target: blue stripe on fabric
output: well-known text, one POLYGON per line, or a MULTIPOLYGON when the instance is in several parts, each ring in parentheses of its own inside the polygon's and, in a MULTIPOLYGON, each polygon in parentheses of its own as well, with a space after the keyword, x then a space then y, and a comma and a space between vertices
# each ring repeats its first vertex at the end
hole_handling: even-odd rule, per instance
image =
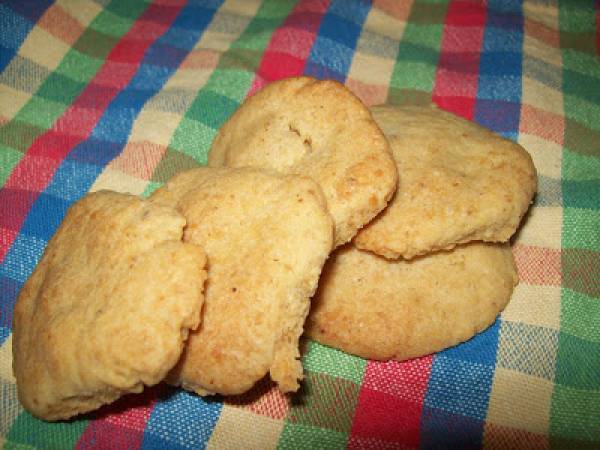
POLYGON ((48 239, 40 239, 36 237, 26 235, 22 233, 18 234, 5 258, 4 262, 0 267, 0 276, 6 276, 23 284, 29 277, 34 268, 37 264, 43 253, 48 239))
POLYGON ((459 345, 450 348, 438 353, 438 356, 443 357, 448 359, 466 361, 476 364, 494 366, 496 362, 496 347, 499 339, 500 321, 498 318, 493 325, 483 332, 478 334, 469 340, 459 345))
POLYGON ((452 359, 437 355, 434 359, 427 391, 424 401, 424 405, 480 421, 482 426, 486 415, 492 379, 494 371, 494 365, 479 364, 457 359, 452 359))
MULTIPOLYGON (((0 328, 8 330, 12 328, 13 315, 14 307, 18 294, 22 287, 23 283, 16 280, 4 274, 0 274, 0 328)), ((0 333, 0 346, 4 341, 9 333, 7 332, 5 337, 4 333, 0 333)))
POLYGON ((480 449, 480 433, 481 421, 462 415, 452 413, 425 405, 423 407, 422 417, 426 418, 423 422, 421 429, 420 448, 425 449, 458 449, 462 450, 467 449, 480 449))
POLYGON ((488 9, 480 62, 477 98, 475 106, 474 118, 479 123, 501 134, 506 137, 514 139, 518 136, 522 91, 523 30, 522 0, 489 0, 488 9))
POLYGON ((182 449, 196 449, 205 448, 221 413, 222 403, 214 398, 203 398, 187 392, 171 390, 168 396, 155 404, 150 417, 144 430, 144 435, 141 448, 147 450, 182 449))
POLYGON ((2 345, 8 338, 11 333, 11 328, 0 326, 0 345, 2 345))
MULTIPOLYGON (((46 245, 46 241, 32 237, 19 234, 15 240, 9 252, 6 256, 4 264, 0 265, 0 328, 10 330, 12 326, 14 308, 19 292, 44 251, 46 245)), ((8 331, 0 333, 0 344, 2 344, 9 335, 8 331)))
POLYGON ((500 318, 491 327, 466 342, 438 353, 434 358, 424 402, 421 418, 421 448, 444 448, 450 442, 455 440, 456 448, 480 448, 483 436, 483 430, 492 386, 493 376, 496 364, 497 348, 499 340, 500 318))
MULTIPOLYGON (((169 59, 168 66, 159 70, 155 64, 149 64, 148 59, 155 63, 158 55, 164 52, 165 44, 170 38, 170 28, 156 40, 146 53, 138 70, 126 88, 119 92, 104 112, 89 138, 78 145, 70 152, 54 174, 50 183, 34 203, 26 218, 20 233, 0 266, 0 274, 7 273, 13 278, 22 281, 29 277, 42 253, 46 243, 55 232, 63 218, 69 204, 78 199, 86 193, 109 161, 113 159, 123 150, 135 119, 146 102, 161 89, 182 61, 187 53, 178 52, 179 63, 169 59), (33 240, 39 245, 33 245, 27 241, 33 240), (15 268, 20 269, 15 274, 15 268)), ((179 28, 194 27, 187 30, 190 36, 187 50, 190 51, 210 22, 221 2, 207 1, 207 8, 195 3, 182 9, 172 25, 179 28)))
MULTIPOLYGON (((493 326, 467 342, 436 355, 433 362, 421 420, 421 443, 423 447, 432 448, 452 446, 458 448, 478 448, 482 446, 484 426, 488 408, 497 356, 500 328, 498 319, 493 326), (451 434, 448 430, 460 430, 460 442, 450 442, 451 434)), ((521 0, 489 0, 479 69, 478 86, 474 115, 476 121, 507 137, 518 138, 522 90, 523 21, 521 0), (505 39, 509 40, 508 48, 505 39)))
POLYGON ((368 2, 348 2, 341 0, 333 0, 322 20, 316 38, 305 66, 304 73, 320 79, 331 78, 343 83, 346 79, 363 25, 371 6, 368 2))
POLYGON ((15 0, 11 1, 3 1, 0 5, 0 28, 1 32, 0 59, 0 71, 4 70, 14 56, 33 27, 39 18, 52 3, 50 0, 30 1, 15 0))

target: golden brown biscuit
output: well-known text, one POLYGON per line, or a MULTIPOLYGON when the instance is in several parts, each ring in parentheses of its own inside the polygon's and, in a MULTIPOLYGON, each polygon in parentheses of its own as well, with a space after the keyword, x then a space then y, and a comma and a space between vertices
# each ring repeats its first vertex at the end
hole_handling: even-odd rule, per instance
POLYGON ((408 261, 404 260, 392 261, 368 252, 360 251, 350 244, 337 250, 330 258, 325 266, 306 326, 307 335, 322 343, 365 358, 381 360, 403 360, 432 353, 465 341, 492 324, 499 313, 505 307, 518 280, 510 248, 507 244, 470 243, 448 251, 443 251, 408 261))
POLYGON ((45 420, 65 419, 111 402, 126 393, 142 391, 144 385, 156 385, 178 361, 189 329, 197 328, 201 309, 206 259, 199 246, 181 242, 185 219, 172 208, 129 195, 106 191, 101 191, 86 196, 71 207, 59 229, 51 240, 41 260, 20 294, 15 307, 13 334, 13 367, 20 401, 29 412, 45 420))
POLYGON ((357 247, 391 258, 409 258, 442 249, 449 249, 457 244, 477 240, 503 243, 512 236, 531 201, 536 189, 536 173, 530 156, 520 145, 501 137, 478 125, 433 107, 408 106, 404 107, 378 106, 371 108, 373 116, 388 138, 401 176, 401 184, 395 197, 381 214, 359 232, 354 241, 357 247))
POLYGON ((365 106, 344 85, 331 80, 319 81, 309 77, 299 77, 273 82, 245 101, 223 126, 214 141, 209 156, 209 165, 237 167, 249 166, 275 169, 280 172, 309 176, 322 187, 335 228, 334 241, 337 246, 350 240, 360 228, 384 208, 396 189, 397 172, 388 143, 365 106))
POLYGON ((283 392, 296 391, 303 369, 299 360, 298 342, 309 307, 309 299, 314 293, 322 267, 332 247, 332 224, 319 188, 312 180, 304 177, 268 173, 258 169, 198 168, 178 175, 153 194, 154 199, 175 205, 188 221, 183 240, 201 245, 206 251, 209 267, 201 327, 190 335, 182 359, 170 375, 168 381, 203 395, 214 393, 238 394, 246 391, 269 372, 283 392))

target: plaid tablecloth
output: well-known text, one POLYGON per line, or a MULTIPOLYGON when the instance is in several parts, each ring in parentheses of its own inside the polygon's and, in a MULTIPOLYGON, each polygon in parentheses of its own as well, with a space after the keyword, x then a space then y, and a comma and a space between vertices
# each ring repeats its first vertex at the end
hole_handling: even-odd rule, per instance
POLYGON ((7 448, 329 448, 600 448, 600 2, 591 0, 500 0, 349 1, 167 0, 143 1, 79 0, 0 2, 0 441, 7 448), (271 80, 301 74, 342 81, 368 104, 432 102, 521 143, 533 156, 539 175, 539 193, 513 245, 521 281, 507 309, 490 329, 466 343, 441 353, 402 363, 366 361, 311 342, 305 343, 305 379, 301 394, 286 399, 267 381, 242 398, 203 398, 161 385, 75 420, 51 424, 34 419, 18 404, 11 366, 11 313, 18 293, 70 205, 87 192, 105 188, 147 195, 178 171, 206 163, 207 151, 218 128, 245 97, 271 80))

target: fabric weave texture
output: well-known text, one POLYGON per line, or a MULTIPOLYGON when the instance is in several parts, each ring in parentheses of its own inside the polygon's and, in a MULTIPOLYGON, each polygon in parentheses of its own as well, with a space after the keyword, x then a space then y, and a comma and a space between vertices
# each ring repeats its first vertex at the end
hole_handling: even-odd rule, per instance
POLYGON ((592 0, 405 0, 298 0, 128 0, 10 0, 0 2, 0 443, 6 448, 371 448, 375 449, 408 448, 600 448, 600 2, 592 0), (539 187, 535 201, 512 245, 521 280, 508 307, 490 329, 461 345, 430 356, 401 363, 368 361, 307 341, 303 359, 306 375, 300 394, 288 399, 266 380, 244 396, 203 398, 161 384, 90 414, 66 422, 46 423, 33 418, 18 404, 11 366, 11 318, 17 296, 70 205, 86 193, 106 188, 146 196, 179 171, 206 164, 208 150, 219 127, 246 97, 272 80, 302 74, 335 79, 345 84, 367 104, 426 104, 431 102, 518 142, 531 153, 538 171, 539 187))

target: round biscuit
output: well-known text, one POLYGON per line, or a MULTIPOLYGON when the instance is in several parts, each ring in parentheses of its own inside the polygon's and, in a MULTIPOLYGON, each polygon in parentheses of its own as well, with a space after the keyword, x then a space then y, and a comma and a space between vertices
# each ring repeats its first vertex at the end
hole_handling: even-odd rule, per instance
POLYGON ((211 394, 239 394, 245 392, 268 373, 282 392, 295 391, 302 376, 302 368, 299 358, 298 342, 308 310, 310 297, 314 294, 322 267, 332 247, 333 226, 318 185, 308 178, 249 168, 198 168, 177 175, 153 195, 153 199, 173 204, 187 219, 184 241, 200 244, 206 251, 209 267, 201 327, 190 334, 182 359, 168 377, 169 382, 204 395, 211 394))
POLYGON ((306 335, 321 343, 365 358, 379 360, 404 360, 429 354, 463 342, 490 326, 509 301, 513 288, 518 281, 510 247, 506 244, 471 243, 456 248, 409 260, 394 261, 357 249, 351 244, 337 250, 327 262, 306 323, 306 335))
POLYGON ((358 233, 354 240, 356 247, 393 259, 401 257, 407 259, 441 249, 449 249, 458 244, 476 240, 492 242, 505 242, 514 234, 536 191, 536 172, 530 156, 521 146, 476 124, 434 107, 402 106, 376 106, 371 108, 373 116, 389 140, 401 179, 401 184, 395 196, 384 211, 358 233))
POLYGON ((238 167, 248 166, 268 168, 281 172, 309 176, 321 186, 327 202, 328 209, 334 220, 334 241, 337 246, 349 241, 359 229, 384 208, 396 189, 398 175, 388 143, 372 117, 367 107, 343 85, 333 80, 320 81, 309 77, 298 77, 273 82, 246 100, 220 129, 211 147, 208 162, 211 167, 223 166, 238 167))
POLYGON ((198 326, 203 298, 206 258, 199 246, 182 242, 185 219, 172 208, 141 199, 132 195, 101 191, 87 195, 69 209, 60 227, 50 241, 40 262, 20 293, 15 307, 13 329, 13 366, 20 403, 33 415, 46 420, 64 419, 95 409, 128 393, 141 391, 144 386, 158 384, 179 359, 189 330, 198 326))

